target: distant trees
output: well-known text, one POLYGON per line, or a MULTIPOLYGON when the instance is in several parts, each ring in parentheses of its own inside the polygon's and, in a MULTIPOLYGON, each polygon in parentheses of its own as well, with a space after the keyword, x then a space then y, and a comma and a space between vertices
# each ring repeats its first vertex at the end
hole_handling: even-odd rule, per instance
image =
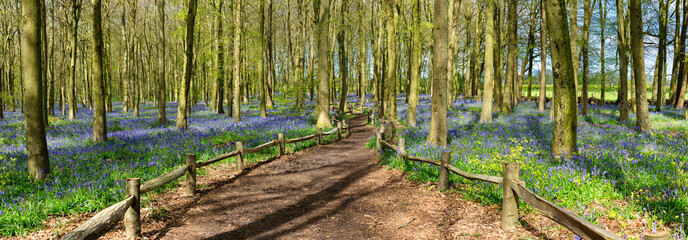
POLYGON ((38 0, 21 0, 21 27, 22 77, 25 82, 25 92, 24 96, 25 114, 26 145, 28 161, 28 172, 35 179, 44 179, 50 172, 49 155, 47 147, 46 132, 42 114, 46 114, 42 94, 43 91, 41 81, 42 81, 43 61, 41 37, 41 2, 38 0))

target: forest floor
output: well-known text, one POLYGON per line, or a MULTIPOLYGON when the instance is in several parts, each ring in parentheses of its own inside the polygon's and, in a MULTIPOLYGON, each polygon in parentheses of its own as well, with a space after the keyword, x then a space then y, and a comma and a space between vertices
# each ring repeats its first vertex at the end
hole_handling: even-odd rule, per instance
MULTIPOLYGON (((351 120, 351 136, 335 142, 253 164, 239 171, 227 162, 206 167, 205 174, 198 176, 199 191, 192 197, 184 196, 182 187, 178 185, 173 189, 142 199, 142 228, 143 239, 388 239, 570 239, 574 235, 562 226, 531 211, 520 218, 523 226, 505 230, 500 227, 500 205, 486 205, 463 199, 461 186, 455 186, 449 191, 438 192, 435 182, 415 183, 407 180, 402 172, 379 164, 374 150, 364 148, 375 129, 365 123, 365 117, 360 115, 351 120)), ((46 228, 15 239, 56 239, 73 229, 81 222, 91 217, 93 212, 68 216, 46 220, 46 228)), ((119 224, 100 239, 126 239, 123 224, 119 224)))
MULTIPOLYGON (((526 228, 519 227, 507 230, 501 229, 499 206, 485 206, 462 199, 460 191, 438 192, 433 183, 417 184, 406 181, 400 171, 392 170, 380 165, 373 150, 364 148, 374 129, 365 124, 365 117, 360 116, 352 120, 352 136, 333 143, 258 163, 240 172, 228 165, 221 165, 209 170, 207 176, 199 177, 200 191, 192 198, 182 196, 174 191, 158 195, 153 201, 156 209, 143 209, 143 239, 397 239, 555 239, 571 237, 571 233, 551 221, 535 215, 523 217, 526 228)), ((120 223, 117 228, 105 235, 104 239, 125 239, 123 227, 120 223)))

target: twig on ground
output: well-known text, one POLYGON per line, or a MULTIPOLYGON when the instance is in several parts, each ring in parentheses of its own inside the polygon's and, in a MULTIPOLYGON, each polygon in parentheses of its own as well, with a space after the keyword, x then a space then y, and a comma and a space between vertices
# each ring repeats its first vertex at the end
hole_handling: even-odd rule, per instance
POLYGON ((408 225, 416 219, 415 217, 411 219, 411 220, 404 224, 398 227, 397 230, 398 230, 408 225))

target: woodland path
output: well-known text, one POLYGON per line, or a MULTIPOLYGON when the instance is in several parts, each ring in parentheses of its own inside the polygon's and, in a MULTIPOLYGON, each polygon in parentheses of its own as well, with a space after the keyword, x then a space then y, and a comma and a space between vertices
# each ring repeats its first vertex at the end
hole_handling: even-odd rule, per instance
MULTIPOLYGON (((327 145, 319 146, 300 152, 269 160, 250 167, 235 175, 213 180, 202 188, 194 198, 167 208, 171 210, 163 220, 152 221, 150 212, 144 215, 144 238, 149 239, 379 239, 517 239, 534 234, 522 228, 507 230, 500 229, 499 207, 483 207, 476 203, 463 200, 456 194, 437 192, 432 184, 416 184, 406 181, 401 173, 378 164, 374 150, 365 148, 365 144, 373 134, 373 128, 365 124, 365 116, 359 116, 351 121, 352 133, 350 137, 327 145)), ((109 237, 117 238, 124 235, 121 228, 110 233, 109 237)), ((170 195, 160 197, 156 204, 165 205, 170 195)), ((210 172, 198 179, 208 178, 217 172, 210 172)))

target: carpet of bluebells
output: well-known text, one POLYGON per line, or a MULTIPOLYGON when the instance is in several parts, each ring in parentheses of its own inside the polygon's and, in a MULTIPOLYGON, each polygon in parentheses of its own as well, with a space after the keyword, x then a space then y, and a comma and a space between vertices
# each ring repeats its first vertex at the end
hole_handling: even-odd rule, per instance
MULTIPOLYGON (((124 198, 124 178, 139 177, 144 181, 158 176, 183 164, 186 153, 196 153, 200 162, 234 150, 234 141, 243 140, 245 147, 253 147, 277 138, 278 133, 283 132, 286 138, 293 138, 315 133, 312 106, 298 111, 290 108, 291 103, 277 101, 275 109, 269 110, 267 118, 260 118, 255 104, 242 105, 243 119, 239 122, 211 112, 203 103, 193 107, 189 119, 189 131, 175 131, 176 103, 167 103, 167 124, 160 124, 157 120, 157 109, 150 103, 143 105, 139 117, 134 119, 132 111, 123 114, 121 104, 115 104, 113 113, 107 113, 108 143, 92 143, 92 111, 80 108, 75 121, 65 120, 61 114, 50 118, 51 126, 46 130, 50 157, 51 173, 48 179, 38 182, 33 182, 27 173, 23 114, 5 112, 6 119, 0 119, 0 236, 22 235, 38 228, 48 216, 56 216, 100 210, 124 198)), ((312 142, 302 142, 291 148, 304 148, 312 142)))
MULTIPOLYGON (((688 211, 688 138, 688 123, 682 119, 684 111, 668 108, 660 113, 650 113, 654 133, 636 133, 633 128, 635 124, 635 115, 631 114, 629 123, 622 124, 617 121, 618 106, 591 106, 588 117, 579 116, 578 129, 578 141, 579 154, 557 161, 550 159, 552 127, 548 111, 539 114, 536 104, 529 102, 521 103, 511 115, 494 114, 494 124, 479 124, 481 103, 474 100, 456 100, 448 113, 448 150, 452 151, 451 164, 468 172, 502 176, 502 162, 521 162, 521 178, 533 192, 577 214, 594 223, 601 217, 619 220, 638 218, 645 214, 649 215, 648 226, 661 223, 673 229, 674 236, 678 239, 684 239, 684 216, 688 211)), ((426 99, 419 104, 417 127, 401 129, 397 134, 406 139, 406 149, 410 154, 438 159, 443 149, 426 144, 430 118, 430 101, 426 99)), ((453 174, 451 180, 462 185, 468 198, 488 204, 501 204, 501 186, 463 179, 453 174)), ((386 155, 387 163, 408 172, 409 178, 420 181, 436 180, 439 172, 438 167, 416 162, 405 162, 395 157, 396 153, 387 151, 386 155)), ((406 119, 406 106, 400 98, 398 112, 401 123, 406 119)), ((371 137, 370 145, 375 144, 371 137)))

